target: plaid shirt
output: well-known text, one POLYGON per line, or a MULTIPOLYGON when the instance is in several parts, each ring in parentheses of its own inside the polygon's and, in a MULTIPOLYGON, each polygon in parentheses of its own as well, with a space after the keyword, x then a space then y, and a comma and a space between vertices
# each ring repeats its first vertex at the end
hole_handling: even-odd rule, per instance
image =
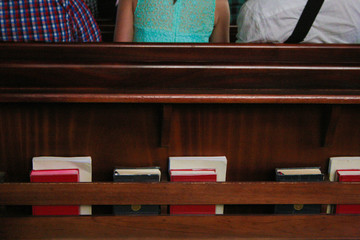
POLYGON ((86 5, 87 5, 91 12, 94 17, 97 18, 98 16, 98 7, 97 0, 85 0, 86 5))
POLYGON ((48 42, 92 42, 101 41, 100 31, 92 15, 83 0, 0 0, 0 41, 31 42, 35 41, 48 42))

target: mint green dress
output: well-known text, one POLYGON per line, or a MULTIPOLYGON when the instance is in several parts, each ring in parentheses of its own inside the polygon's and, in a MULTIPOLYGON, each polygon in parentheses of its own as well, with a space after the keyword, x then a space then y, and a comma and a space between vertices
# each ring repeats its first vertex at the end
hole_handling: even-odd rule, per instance
POLYGON ((134 15, 134 42, 209 42, 209 38, 213 30, 215 14, 215 0, 178 0, 174 5, 172 0, 138 0, 137 6, 134 15))

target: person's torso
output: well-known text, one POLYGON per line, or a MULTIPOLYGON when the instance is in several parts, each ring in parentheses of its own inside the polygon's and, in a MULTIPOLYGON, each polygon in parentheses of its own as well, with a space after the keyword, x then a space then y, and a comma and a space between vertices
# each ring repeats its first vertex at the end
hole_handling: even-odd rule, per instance
POLYGON ((138 0, 137 6, 134 15, 134 42, 209 42, 209 38, 213 30, 215 15, 215 0, 178 0, 174 5, 172 0, 138 0))
MULTIPOLYGON (((325 0, 313 24, 303 43, 359 43, 360 39, 360 1, 356 0, 325 0)), ((293 31, 308 0, 290 0, 248 0, 246 4, 248 8, 255 13, 253 21, 258 21, 261 27, 262 35, 267 42, 282 42, 286 41, 293 31)), ((257 31, 255 28, 251 31, 257 31)))

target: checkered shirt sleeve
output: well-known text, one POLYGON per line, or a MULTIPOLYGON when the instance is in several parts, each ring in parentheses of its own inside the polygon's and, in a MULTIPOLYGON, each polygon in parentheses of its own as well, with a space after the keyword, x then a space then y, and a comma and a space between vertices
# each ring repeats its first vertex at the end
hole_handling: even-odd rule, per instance
POLYGON ((70 17, 72 24, 72 28, 73 34, 75 41, 86 42, 96 42, 101 41, 101 34, 96 22, 91 13, 86 3, 82 0, 69 0, 70 13, 70 17))
POLYGON ((97 41, 101 40, 100 32, 96 23, 87 7, 82 7, 74 13, 74 6, 80 6, 85 5, 81 0, 77 0, 77 5, 73 4, 74 0, 8 0, 4 1, 0 1, 0 41, 29 42, 67 42, 80 41, 84 42, 97 41), (82 20, 75 20, 80 17, 82 20), (73 18, 73 22, 68 20, 73 18), (77 24, 84 24, 80 26, 77 24))

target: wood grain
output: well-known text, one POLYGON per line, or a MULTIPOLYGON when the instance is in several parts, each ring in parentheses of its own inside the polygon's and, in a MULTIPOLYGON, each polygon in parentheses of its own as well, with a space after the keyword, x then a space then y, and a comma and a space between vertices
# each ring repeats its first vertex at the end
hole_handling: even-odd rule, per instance
POLYGON ((6 217, 1 217, 0 234, 0 239, 80 239, 193 239, 328 239, 357 239, 360 234, 360 216, 349 215, 349 216, 340 215, 336 216, 324 215, 309 215, 301 216, 297 215, 289 216, 263 216, 258 216, 133 216, 121 217, 117 216, 77 217, 20 217, 16 218, 6 217))
POLYGON ((68 103, 2 103, 0 110, 0 145, 1 153, 0 170, 6 171, 10 182, 28 182, 32 157, 48 155, 63 156, 77 156, 90 155, 93 160, 93 181, 112 181, 112 169, 117 166, 135 167, 140 166, 160 166, 165 179, 167 178, 168 156, 217 156, 226 155, 228 162, 227 181, 273 181, 275 167, 310 166, 319 166, 326 174, 329 157, 345 155, 355 156, 360 154, 359 144, 360 138, 360 110, 358 105, 342 105, 342 117, 338 120, 337 130, 331 147, 322 147, 324 128, 323 119, 327 114, 327 105, 302 104, 176 104, 172 106, 171 128, 169 132, 169 148, 159 148, 160 137, 162 126, 162 104, 68 103))
POLYGON ((0 43, 0 102, 37 102, 41 101, 52 102, 131 102, 154 103, 309 103, 350 104, 359 103, 360 75, 360 47, 356 45, 289 45, 275 44, 269 45, 239 44, 82 44, 18 44, 0 43))
POLYGON ((8 66, 0 65, 0 88, 77 88, 95 88, 126 89, 130 90, 139 89, 149 89, 153 90, 160 89, 243 89, 337 89, 360 89, 360 67, 318 67, 312 66, 308 67, 276 66, 221 66, 185 65, 133 65, 129 66, 117 65, 87 65, 83 66, 73 65, 60 65, 38 64, 34 65, 14 64, 8 66), (52 76, 51 81, 47 76, 52 76))
POLYGON ((0 62, 10 64, 21 64, 26 63, 39 64, 43 63, 50 64, 96 64, 100 62, 103 64, 134 64, 138 63, 151 64, 165 64, 188 63, 206 65, 250 65, 272 66, 276 65, 291 66, 359 66, 360 45, 313 44, 299 44, 295 45, 287 44, 193 44, 171 43, 147 43, 91 44, 62 44, 0 43, 0 62))
POLYGON ((323 215, 301 216, 260 216, 253 213, 264 213, 271 204, 360 204, 359 183, 274 183, 274 168, 318 166, 326 174, 329 156, 360 156, 360 45, 200 44, 22 44, 0 43, 0 170, 7 173, 9 183, 0 184, 0 204, 29 206, 35 204, 97 204, 101 205, 124 204, 228 204, 224 212, 239 213, 238 206, 249 209, 250 216, 158 216, 125 217, 103 216, 81 217, 12 217, 0 218, 0 239, 89 238, 139 238, 208 239, 219 238, 250 239, 359 239, 359 216, 323 215), (196 184, 176 183, 140 184, 111 184, 113 167, 161 166, 163 180, 167 178, 168 156, 185 156, 226 156, 228 160, 227 183, 196 184), (30 174, 32 157, 43 155, 69 156, 90 155, 93 160, 93 183, 65 184, 28 184, 30 174), (330 103, 341 109, 341 115, 334 113, 329 125, 325 124, 330 103), (171 111, 167 107, 163 115, 163 104, 171 104, 171 111), (253 206, 260 207, 252 212, 253 206))
POLYGON ((177 204, 360 204, 360 183, 295 183, 257 182, 232 182, 227 183, 129 183, 52 183, 44 184, 26 183, 6 183, 0 184, 0 204, 7 205, 62 205, 85 204, 83 205, 148 204, 158 204, 162 205, 177 204))

